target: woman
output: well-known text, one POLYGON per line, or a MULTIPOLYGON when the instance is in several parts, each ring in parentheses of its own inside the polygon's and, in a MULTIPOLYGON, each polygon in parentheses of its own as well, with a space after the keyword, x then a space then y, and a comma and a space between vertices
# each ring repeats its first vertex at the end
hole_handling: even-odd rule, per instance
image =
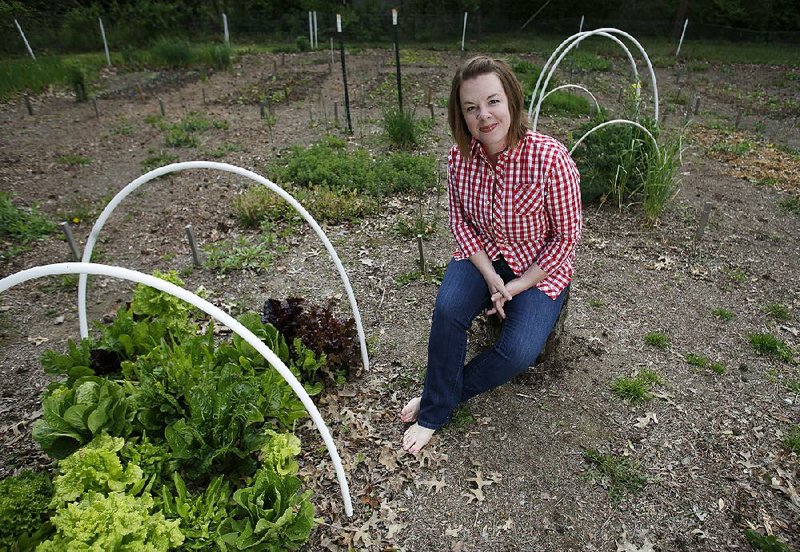
POLYGON ((427 372, 422 396, 412 399, 401 411, 402 422, 414 422, 403 435, 403 449, 415 455, 429 442, 435 430, 445 424, 458 404, 512 379, 535 361, 555 323, 572 276, 575 246, 581 235, 582 221, 578 172, 565 147, 556 140, 527 129, 522 88, 506 62, 481 56, 466 61, 453 78, 448 108, 448 119, 455 142, 448 159, 449 225, 457 245, 437 296, 429 339, 427 372), (467 345, 467 331, 473 319, 485 308, 503 319, 501 335, 493 347, 464 364, 467 345))

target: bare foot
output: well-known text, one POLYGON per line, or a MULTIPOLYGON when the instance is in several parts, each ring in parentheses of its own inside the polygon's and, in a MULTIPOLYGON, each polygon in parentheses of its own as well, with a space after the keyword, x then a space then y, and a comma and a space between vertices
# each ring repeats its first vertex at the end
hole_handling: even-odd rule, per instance
POLYGON ((407 429, 403 437, 403 449, 412 454, 417 454, 420 450, 426 446, 434 434, 434 430, 422 427, 415 423, 407 429))
POLYGON ((416 422, 419 413, 421 397, 417 397, 410 400, 407 404, 401 411, 401 420, 406 423, 416 422))

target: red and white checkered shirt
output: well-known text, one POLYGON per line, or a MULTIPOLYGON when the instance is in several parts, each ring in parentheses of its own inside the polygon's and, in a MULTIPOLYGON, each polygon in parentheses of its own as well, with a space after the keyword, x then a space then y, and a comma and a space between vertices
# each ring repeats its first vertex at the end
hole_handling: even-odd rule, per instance
POLYGON ((581 236, 582 220, 579 172, 564 145, 550 137, 529 130, 514 149, 507 149, 500 153, 494 170, 481 143, 473 138, 471 142, 471 161, 466 161, 456 145, 449 151, 448 163, 449 223, 458 247, 453 255, 456 260, 466 259, 482 249, 495 261, 501 254, 518 277, 535 263, 549 275, 536 286, 554 300, 571 281, 576 245, 581 236))

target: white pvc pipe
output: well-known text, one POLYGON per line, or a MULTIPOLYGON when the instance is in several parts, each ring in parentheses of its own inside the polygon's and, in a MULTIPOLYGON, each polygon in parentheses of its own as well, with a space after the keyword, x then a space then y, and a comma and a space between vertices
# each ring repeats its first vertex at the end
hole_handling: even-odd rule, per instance
POLYGON ((468 16, 468 12, 464 12, 463 27, 462 32, 461 51, 464 51, 465 47, 465 37, 467 22, 468 16))
POLYGON ((685 21, 680 39, 675 55, 677 60, 681 49, 685 34, 688 23, 688 18, 686 18, 685 21))
POLYGON ((314 41, 313 30, 313 19, 312 12, 308 10, 308 20, 309 36, 309 40, 310 46, 313 50, 314 41))
MULTIPOLYGON (((559 46, 551 57, 552 58, 565 44, 569 44, 556 60, 554 65, 557 66, 568 52, 586 38, 596 35, 606 36, 609 34, 619 34, 631 40, 638 48, 644 57, 650 73, 654 97, 654 119, 657 124, 659 113, 659 106, 658 91, 655 73, 651 62, 646 52, 642 46, 634 37, 627 33, 618 29, 612 28, 602 28, 594 30, 576 34, 566 40, 559 46)), ((536 116, 531 129, 536 130, 538 119, 538 110, 541 105, 541 99, 537 104, 536 116)), ((541 87, 542 91, 546 90, 549 80, 552 75, 552 69, 541 87)), ((537 80, 537 87, 534 92, 538 91, 538 86, 539 82, 537 80)), ((636 74, 638 83, 638 71, 636 74)), ((543 69, 540 79, 544 71, 543 69)))
POLYGON ((312 46, 313 50, 318 48, 318 28, 317 15, 317 11, 313 11, 313 18, 314 36, 314 40, 312 46))
POLYGON ((599 104, 595 96, 586 88, 580 85, 570 84, 566 84, 557 87, 551 90, 544 96, 543 101, 550 95, 559 90, 567 88, 574 88, 579 89, 587 93, 591 97, 595 104, 596 112, 599 112, 600 110, 599 104))
MULTIPOLYGON (((532 94, 528 112, 528 119, 530 120, 533 112, 534 98, 536 97, 543 78, 545 74, 552 75, 558 64, 550 66, 554 59, 561 49, 568 42, 565 41, 553 52, 540 73, 536 85, 532 94)), ((639 78, 638 69, 634 58, 630 51, 624 43, 614 35, 603 32, 597 35, 608 38, 617 43, 624 51, 631 65, 632 72, 636 81, 639 82, 639 78)), ((579 47, 576 43, 575 48, 579 47)), ((538 122, 538 113, 536 119, 538 122)), ((544 89, 541 90, 543 94, 544 89)))
POLYGON ((0 281, 0 293, 14 286, 30 280, 45 276, 69 274, 93 274, 123 279, 150 286, 187 302, 211 316, 240 336, 263 356, 279 373, 289 385, 303 404, 320 434, 327 448, 339 482, 346 515, 351 517, 353 512, 348 482, 337 449, 329 431, 317 408, 302 385, 274 352, 249 330, 231 316, 204 299, 187 290, 169 282, 153 276, 120 267, 89 263, 58 263, 31 268, 4 278, 0 281))
POLYGON ((225 44, 229 46, 230 42, 229 37, 229 33, 227 17, 225 13, 222 14, 223 20, 224 42, 225 44))
POLYGON ((107 65, 110 66, 112 65, 107 41, 103 23, 102 18, 98 17, 102 40, 103 40, 105 54, 107 61, 107 65))
POLYGON ((607 121, 596 126, 584 134, 573 146, 570 150, 570 156, 574 152, 577 147, 593 132, 607 126, 614 124, 629 124, 637 127, 644 131, 649 136, 653 143, 657 154, 660 159, 660 152, 657 141, 650 131, 639 123, 625 119, 617 119, 613 120, 607 121))
POLYGON ((28 41, 21 27, 16 18, 15 17, 14 21, 17 28, 22 38, 28 52, 31 57, 36 61, 36 58, 28 41))
MULTIPOLYGON (((360 344, 362 360, 365 371, 369 369, 369 362, 364 332, 358 307, 350 282, 343 266, 334 248, 319 225, 300 203, 278 185, 251 171, 225 163, 202 161, 193 161, 172 164, 155 169, 137 178, 120 191, 108 204, 95 223, 87 240, 81 262, 90 263, 93 248, 105 223, 119 203, 142 185, 162 175, 192 168, 220 170, 237 174, 254 180, 274 191, 292 206, 310 225, 323 243, 333 261, 342 280, 353 312, 360 344)), ((78 297, 80 332, 82 338, 88 337, 88 327, 86 307, 87 274, 81 274, 79 278, 78 297)))

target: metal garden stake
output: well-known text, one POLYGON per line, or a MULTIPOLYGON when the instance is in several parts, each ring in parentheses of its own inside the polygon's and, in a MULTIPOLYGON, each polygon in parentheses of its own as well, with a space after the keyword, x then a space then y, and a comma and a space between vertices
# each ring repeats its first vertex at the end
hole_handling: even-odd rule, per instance
POLYGON ((393 31, 396 65, 396 74, 399 108, 399 109, 402 114, 403 108, 401 77, 401 72, 399 51, 398 32, 398 13, 396 9, 392 9, 393 31))
POLYGON ((342 67, 346 116, 348 128, 348 132, 352 134, 353 130, 352 125, 350 108, 346 66, 345 55, 341 19, 341 15, 337 13, 337 31, 340 43, 340 56, 342 67))

